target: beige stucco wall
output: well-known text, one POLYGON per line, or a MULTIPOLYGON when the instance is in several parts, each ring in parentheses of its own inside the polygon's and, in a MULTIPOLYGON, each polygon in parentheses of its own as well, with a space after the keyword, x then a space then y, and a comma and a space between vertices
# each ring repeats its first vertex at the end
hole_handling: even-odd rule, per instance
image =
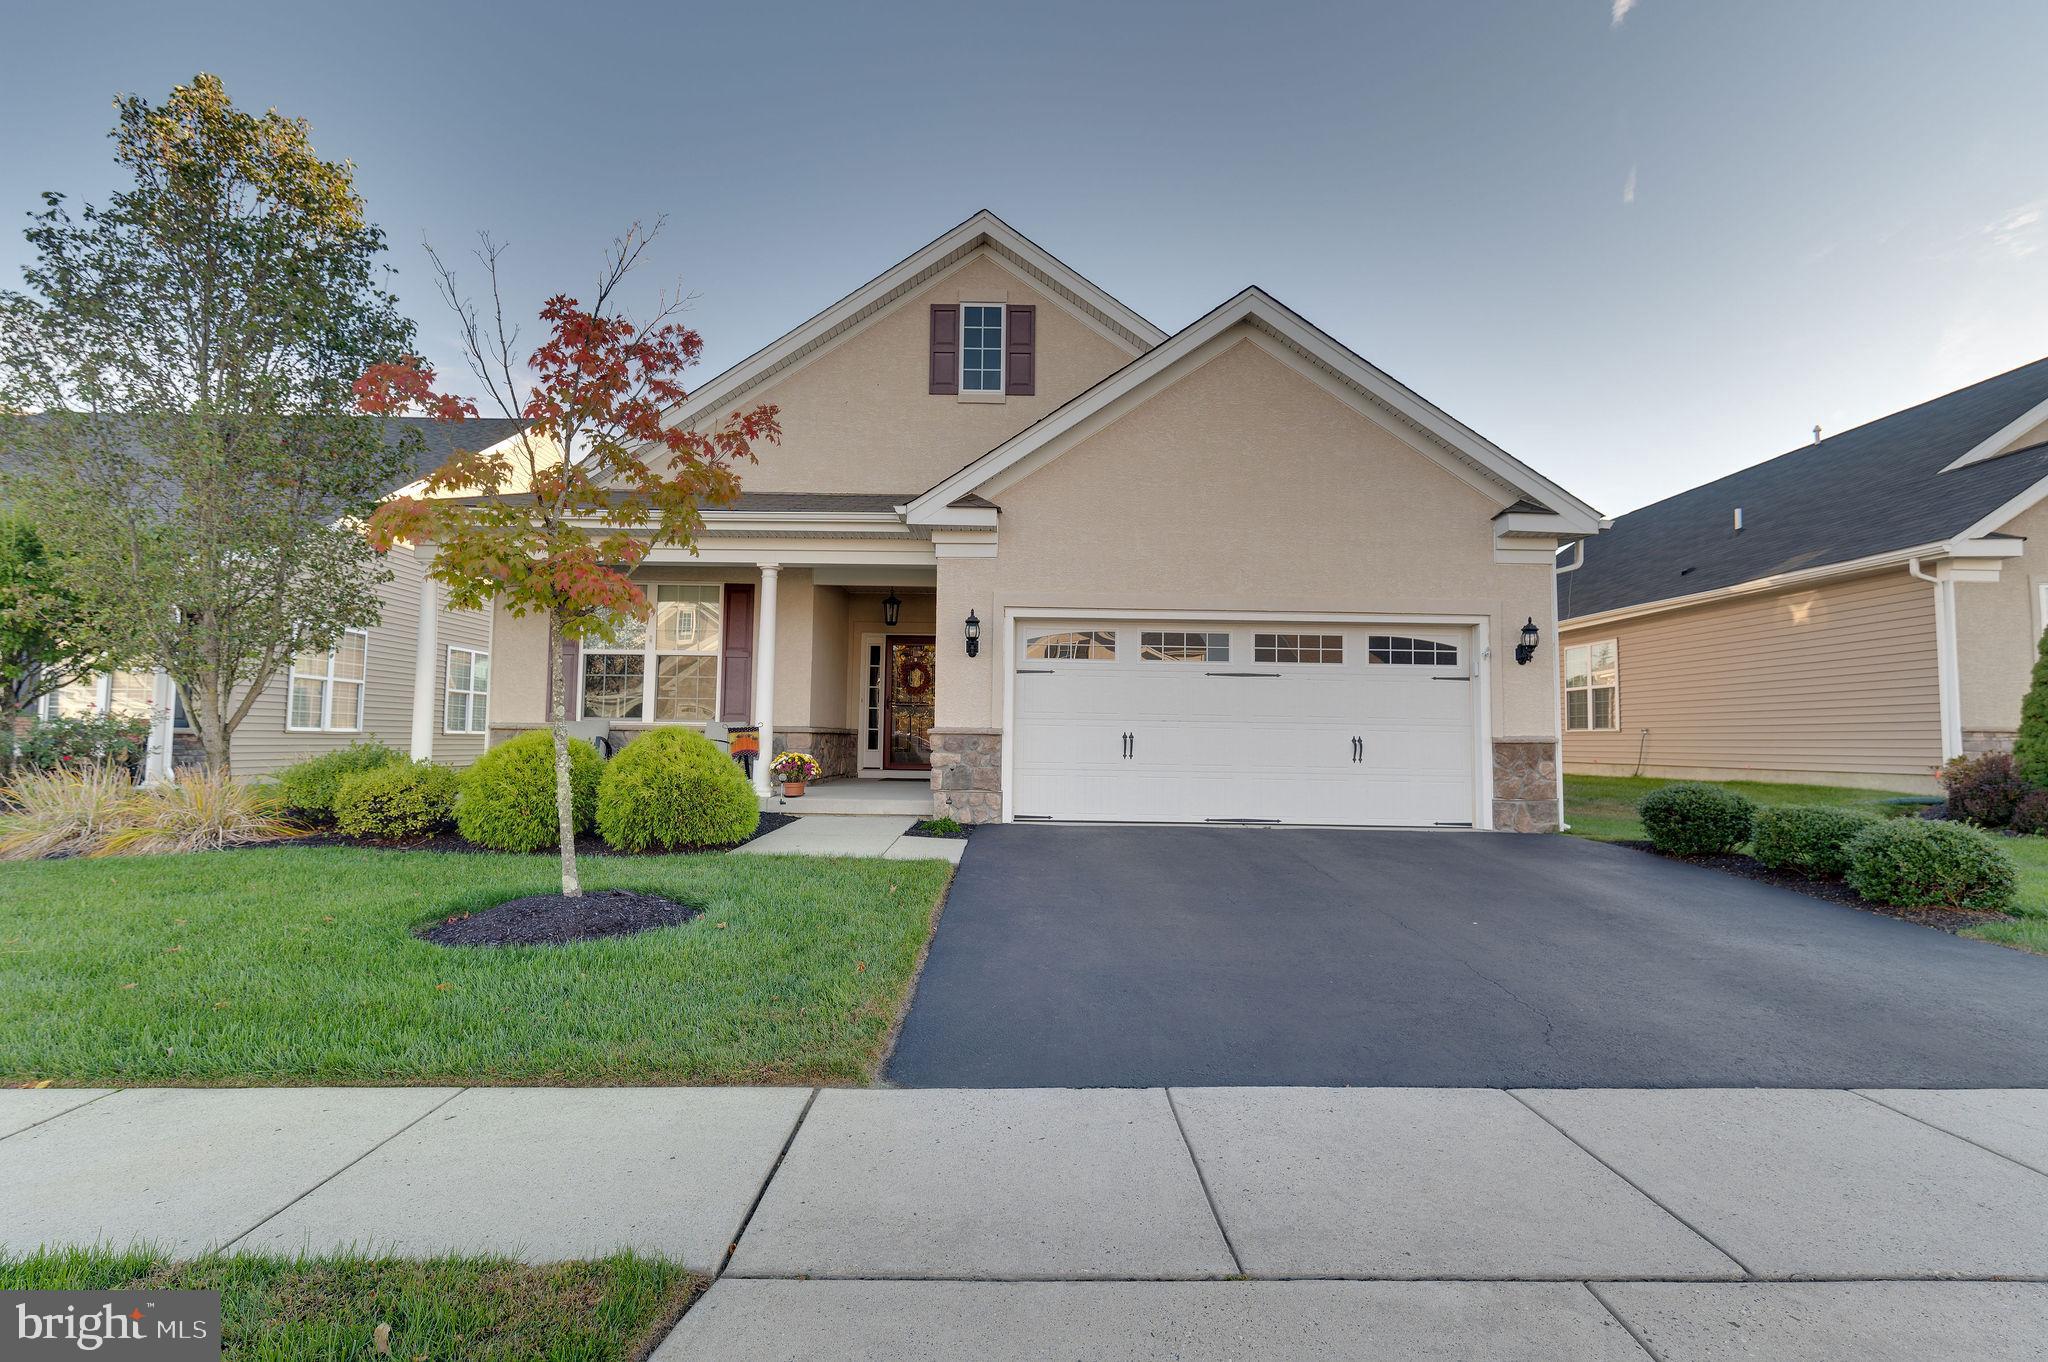
POLYGON ((1823 782, 1905 790, 1931 790, 1941 751, 1933 586, 1911 578, 1903 567, 1870 576, 1670 611, 1604 626, 1565 628, 1564 646, 1613 638, 1618 644, 1619 730, 1565 733, 1567 771, 1631 775, 1643 750, 1643 773, 1662 776, 1823 782))
POLYGON ((1238 331, 1209 358, 1061 456, 995 497, 1002 509, 997 557, 939 559, 939 726, 949 728, 1000 728, 1007 646, 1002 620, 1009 608, 1243 610, 1484 616, 1491 634, 1494 738, 1555 736, 1554 680, 1546 666, 1516 667, 1511 656, 1513 636, 1528 616, 1548 624, 1552 610, 1551 566, 1494 561, 1491 516, 1511 497, 1492 500, 1238 331), (980 657, 968 660, 955 623, 972 608, 985 625, 980 657))
POLYGON ((2020 704, 2028 687, 2043 623, 2039 603, 2042 586, 2048 585, 2048 503, 2039 504, 2000 528, 2003 532, 2027 539, 2022 556, 2003 561, 1998 582, 1956 584, 1957 644, 1962 726, 1967 734, 2009 734, 2017 727, 2020 704))
POLYGON ((1135 354, 983 250, 770 384, 743 395, 742 404, 777 403, 784 435, 779 445, 760 447, 758 464, 740 469, 745 490, 913 494, 923 491, 1133 358, 1135 354), (936 303, 972 301, 1036 306, 1036 395, 977 401, 929 393, 929 307, 936 303))

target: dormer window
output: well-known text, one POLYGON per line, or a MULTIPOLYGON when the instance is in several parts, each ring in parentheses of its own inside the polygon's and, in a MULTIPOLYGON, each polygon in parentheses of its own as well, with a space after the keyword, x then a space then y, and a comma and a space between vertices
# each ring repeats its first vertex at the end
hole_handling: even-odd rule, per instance
POLYGON ((962 304, 960 367, 960 388, 962 392, 1004 392, 1004 304, 962 304))

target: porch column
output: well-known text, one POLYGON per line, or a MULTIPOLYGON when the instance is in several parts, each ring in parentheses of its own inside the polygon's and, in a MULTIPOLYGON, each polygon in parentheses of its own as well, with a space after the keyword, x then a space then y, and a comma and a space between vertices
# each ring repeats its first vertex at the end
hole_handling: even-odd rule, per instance
POLYGON ((410 755, 414 761, 431 760, 433 754, 438 643, 438 582, 423 574, 418 609, 414 686, 411 728, 410 755))
POLYGON ((165 670, 158 668, 154 670, 151 708, 151 725, 147 744, 143 776, 143 782, 149 786, 173 780, 173 754, 176 695, 175 684, 165 670))
POLYGON ((770 793, 769 763, 773 758, 773 700, 775 685, 778 563, 761 563, 759 569, 761 578, 756 615, 754 717, 758 730, 759 751, 753 773, 755 789, 762 797, 770 793))

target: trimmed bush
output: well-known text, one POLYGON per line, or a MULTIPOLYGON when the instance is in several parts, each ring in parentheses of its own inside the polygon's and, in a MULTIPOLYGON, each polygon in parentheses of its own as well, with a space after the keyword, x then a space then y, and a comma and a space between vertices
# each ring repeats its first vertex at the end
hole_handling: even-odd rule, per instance
POLYGON ((384 841, 408 840, 437 833, 452 823, 459 784, 455 770, 424 761, 389 765, 351 775, 343 780, 334 804, 337 828, 346 835, 384 841))
POLYGON ((2002 828, 2009 823, 2029 788, 2016 769, 2013 757, 2005 753, 1988 753, 1974 758, 1958 758, 1941 769, 1937 776, 1946 791, 1949 816, 1990 828, 2002 828))
POLYGON ((1773 806, 1757 809, 1753 822, 1752 852, 1756 860, 1769 868, 1790 870, 1815 878, 1845 876, 1850 865, 1848 846, 1855 836, 1879 820, 1867 813, 1829 807, 1773 806))
POLYGON ((1847 884, 1866 900, 1898 906, 1936 905, 2003 912, 2013 901, 2017 889, 2014 866, 2008 854, 1983 832, 1952 822, 1900 819, 1880 822, 1863 830, 1850 842, 1847 884))
MULTIPOLYGON (((528 732, 487 751, 463 776, 456 806, 457 827, 463 837, 479 845, 498 850, 527 852, 554 848, 558 843, 552 732, 542 729, 528 732)), ((573 830, 580 834, 591 830, 604 761, 591 743, 575 738, 570 743, 573 830)))
POLYGON ((2013 752, 2015 769, 2021 778, 2034 786, 2048 786, 2048 631, 2043 632, 2028 692, 2023 699, 2013 752))
POLYGON ((1715 785, 1687 782, 1670 785, 1649 793, 1639 802, 1638 812, 1649 838, 1658 851, 1681 856, 1713 855, 1731 851, 1749 841, 1756 806, 1744 796, 1715 785))
POLYGON ((756 830, 760 818, 758 800, 743 769, 703 735, 684 728, 659 728, 635 738, 605 768, 597 799, 596 826, 608 844, 626 851, 727 846, 742 842, 756 830))
POLYGON ((279 782, 285 807, 297 815, 323 821, 333 819, 335 801, 343 781, 350 776, 407 761, 406 755, 381 743, 361 742, 292 764, 279 773, 279 782))
POLYGON ((2009 828, 2012 832, 2025 835, 2037 835, 2048 831, 2048 789, 2033 788, 2023 797, 2017 807, 2009 824, 2009 828))

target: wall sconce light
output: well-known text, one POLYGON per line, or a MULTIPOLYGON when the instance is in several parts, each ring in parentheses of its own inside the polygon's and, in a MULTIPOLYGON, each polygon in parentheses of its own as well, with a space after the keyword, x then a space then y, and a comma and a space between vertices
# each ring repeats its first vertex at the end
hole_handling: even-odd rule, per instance
POLYGON ((965 622, 965 646, 967 655, 971 658, 978 655, 981 625, 974 611, 971 610, 965 622))
POLYGON ((885 625, 893 628, 899 621, 902 602, 893 590, 883 603, 885 625))
POLYGON ((1520 631, 1520 642, 1515 650, 1515 660, 1518 665, 1526 665, 1536 653, 1540 634, 1531 616, 1520 631))

